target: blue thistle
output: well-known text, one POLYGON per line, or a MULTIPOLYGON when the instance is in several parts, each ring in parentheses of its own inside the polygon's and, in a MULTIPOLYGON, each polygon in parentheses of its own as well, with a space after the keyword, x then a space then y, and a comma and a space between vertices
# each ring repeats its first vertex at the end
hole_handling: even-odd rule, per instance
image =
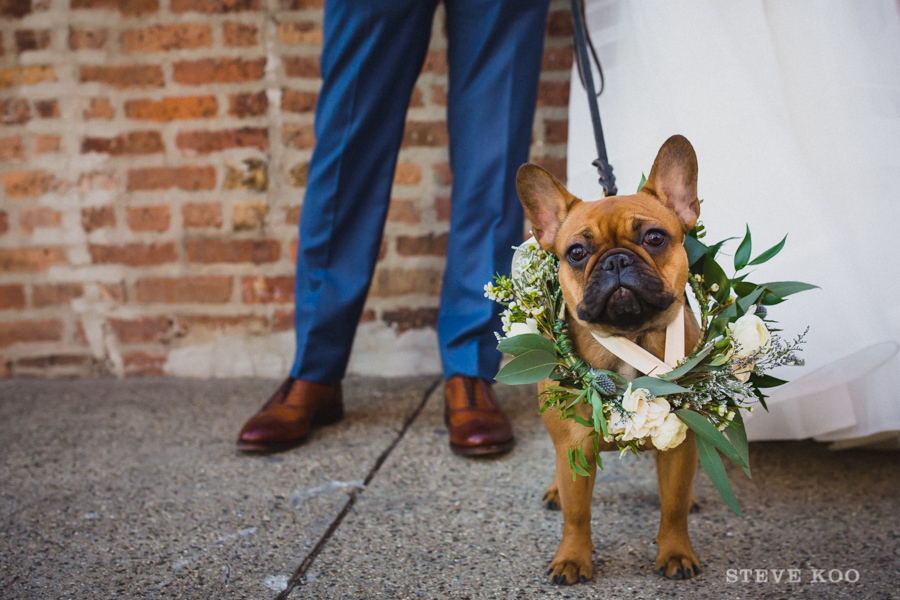
POLYGON ((617 394, 617 387, 611 378, 607 374, 601 373, 596 375, 594 382, 595 386, 606 395, 613 396, 617 394))
POLYGON ((767 311, 766 307, 762 305, 758 305, 755 311, 755 315, 759 317, 761 319, 765 319, 767 315, 767 311))

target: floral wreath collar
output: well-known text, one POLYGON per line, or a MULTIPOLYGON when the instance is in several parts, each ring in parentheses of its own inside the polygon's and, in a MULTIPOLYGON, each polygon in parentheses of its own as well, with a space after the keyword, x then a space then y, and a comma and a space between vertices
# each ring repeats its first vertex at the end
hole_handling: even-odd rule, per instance
POLYGON ((575 351, 565 318, 565 306, 558 280, 558 257, 540 248, 533 238, 515 249, 511 277, 497 275, 494 282, 485 285, 485 296, 505 306, 502 316, 504 336, 498 334, 499 350, 514 357, 497 372, 496 381, 512 385, 531 384, 548 379, 540 394, 541 412, 558 411, 561 419, 571 419, 586 428, 584 437, 567 451, 573 477, 588 475, 588 464, 581 443, 591 437, 598 467, 602 468, 598 445, 601 439, 616 444, 623 454, 629 450, 639 454, 647 440, 660 451, 674 448, 685 440, 688 427, 694 431, 701 465, 730 509, 743 516, 718 453, 722 453, 750 474, 747 440, 741 410, 749 412, 757 401, 766 409, 764 390, 787 382, 765 373, 777 367, 804 364, 797 355, 807 331, 790 340, 782 339, 766 308, 782 303, 788 296, 817 286, 795 281, 752 283, 745 269, 765 263, 782 251, 787 237, 751 260, 752 240, 749 226, 733 257, 735 275, 728 277, 716 257, 730 238, 711 245, 704 244, 705 228, 699 223, 683 240, 690 266, 689 285, 697 304, 695 311, 701 330, 697 347, 684 358, 684 310, 667 329, 665 357, 662 361, 627 338, 593 336, 602 346, 645 375, 629 381, 616 372, 591 368, 575 351), (575 413, 577 404, 589 404, 592 418, 588 420, 575 413))

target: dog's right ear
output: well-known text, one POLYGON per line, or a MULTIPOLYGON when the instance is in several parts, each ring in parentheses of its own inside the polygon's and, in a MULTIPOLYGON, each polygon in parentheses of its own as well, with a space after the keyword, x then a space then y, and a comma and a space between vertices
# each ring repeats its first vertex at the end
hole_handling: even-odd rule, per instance
POLYGON ((560 226, 573 206, 581 201, 569 193, 561 183, 551 174, 539 166, 532 164, 524 164, 518 171, 516 181, 517 191, 527 216, 531 222, 534 235, 543 249, 553 252, 555 237, 560 226))

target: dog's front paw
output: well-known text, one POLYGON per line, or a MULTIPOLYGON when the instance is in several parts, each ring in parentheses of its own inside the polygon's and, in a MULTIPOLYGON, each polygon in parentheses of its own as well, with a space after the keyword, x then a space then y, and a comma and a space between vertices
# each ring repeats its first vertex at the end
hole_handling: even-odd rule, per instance
POLYGON ((655 568, 659 574, 670 579, 689 579, 700 574, 697 556, 693 553, 689 541, 686 546, 682 544, 666 544, 660 543, 656 560, 655 568))
POLYGON ((552 561, 546 574, 550 582, 556 584, 572 584, 585 582, 592 577, 592 566, 590 553, 588 552, 586 557, 578 557, 580 558, 569 557, 563 558, 559 556, 552 561))

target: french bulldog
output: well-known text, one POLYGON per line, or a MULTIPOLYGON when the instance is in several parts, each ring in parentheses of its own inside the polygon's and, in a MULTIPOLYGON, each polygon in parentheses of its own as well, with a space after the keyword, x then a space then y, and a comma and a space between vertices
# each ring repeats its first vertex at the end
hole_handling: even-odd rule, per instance
MULTIPOLYGON (((699 337, 699 327, 684 298, 690 265, 682 241, 698 220, 700 206, 697 195, 697 159, 692 145, 683 136, 673 136, 662 145, 644 186, 635 195, 610 197, 587 203, 571 195, 550 173, 533 164, 522 165, 517 175, 517 190, 539 245, 559 257, 559 280, 566 306, 567 319, 575 349, 594 368, 615 371, 632 380, 638 372, 605 349, 591 336, 626 336, 662 360, 665 349, 665 330, 681 310, 685 316, 685 355, 693 349, 699 337)), ((582 449, 589 460, 589 476, 573 479, 566 449, 575 448, 590 430, 570 419, 561 419, 558 411, 548 410, 542 415, 555 447, 556 473, 543 499, 546 507, 562 509, 564 523, 562 540, 546 574, 552 583, 573 584, 592 578, 591 498, 597 469, 592 442, 585 439, 582 449)), ((698 457, 692 431, 677 448, 656 453, 661 512, 655 570, 670 578, 691 578, 700 572, 688 532, 688 516, 692 506, 692 488, 698 457)), ((590 405, 580 405, 578 414, 591 421, 590 405)), ((614 444, 601 441, 600 450, 619 450, 614 444)))

